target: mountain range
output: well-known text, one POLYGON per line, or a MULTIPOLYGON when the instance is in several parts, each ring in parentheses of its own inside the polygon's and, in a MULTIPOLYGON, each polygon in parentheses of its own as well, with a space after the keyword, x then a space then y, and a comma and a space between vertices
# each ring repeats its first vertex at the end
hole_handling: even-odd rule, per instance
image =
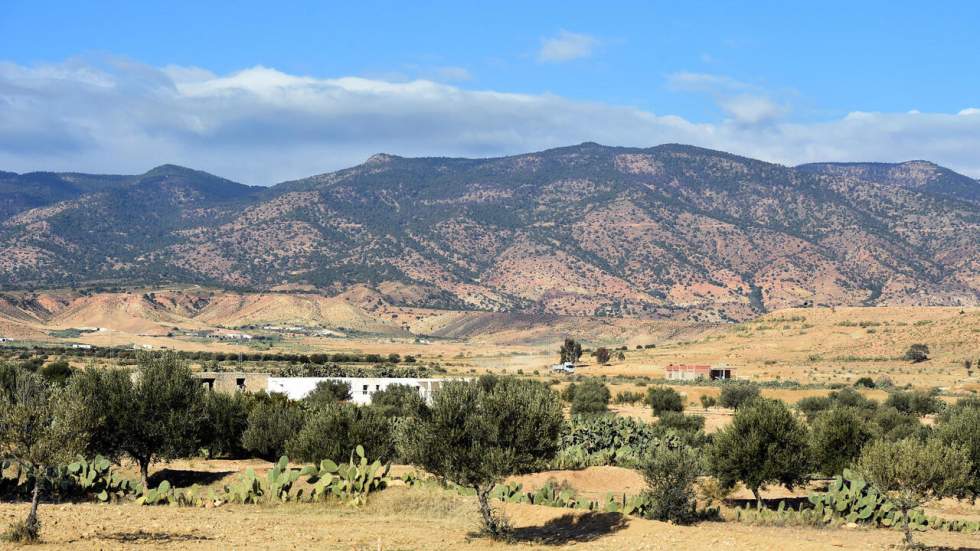
POLYGON ((210 174, 170 164, 137 176, 39 172, 23 174, 0 172, 0 284, 4 290, 74 287, 197 285, 245 291, 308 292, 336 295, 367 286, 390 304, 416 307, 572 315, 668 317, 709 321, 745 319, 765 310, 805 305, 977 305, 980 301, 980 182, 927 161, 896 163, 821 163, 789 167, 691 146, 671 144, 641 149, 587 144, 490 159, 406 158, 378 153, 359 166, 266 187, 242 185, 210 174))

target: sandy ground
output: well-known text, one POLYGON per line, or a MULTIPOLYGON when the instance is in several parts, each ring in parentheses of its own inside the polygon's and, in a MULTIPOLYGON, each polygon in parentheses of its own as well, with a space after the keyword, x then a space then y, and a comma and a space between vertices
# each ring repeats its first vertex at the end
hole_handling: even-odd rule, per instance
MULTIPOLYGON (((781 549, 817 550, 830 549, 890 549, 901 541, 901 534, 886 529, 810 529, 752 526, 731 522, 708 522, 695 526, 680 526, 604 513, 591 513, 539 506, 509 504, 501 507, 514 529, 513 543, 494 542, 475 535, 477 521, 475 499, 418 489, 392 488, 379 495, 361 510, 329 505, 229 506, 211 509, 117 505, 45 505, 41 510, 43 543, 30 549, 73 549, 78 550, 135 549, 202 550, 247 549, 319 549, 356 550, 539 549, 652 550, 683 549, 758 550, 781 549)), ((980 542, 976 536, 929 531, 918 536, 921 543, 953 549, 976 549, 980 542)), ((25 516, 27 506, 0 504, 0 523, 5 524, 25 516)))

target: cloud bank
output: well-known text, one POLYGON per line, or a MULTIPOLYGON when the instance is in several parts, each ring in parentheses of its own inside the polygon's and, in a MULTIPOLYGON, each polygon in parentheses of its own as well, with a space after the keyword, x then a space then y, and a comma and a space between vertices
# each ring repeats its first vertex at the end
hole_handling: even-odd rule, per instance
POLYGON ((471 89, 425 80, 398 82, 352 77, 325 79, 286 74, 267 67, 255 67, 222 76, 194 67, 153 67, 125 60, 74 60, 59 64, 32 66, 0 63, 0 171, 60 170, 139 173, 166 161, 189 166, 247 183, 265 185, 354 165, 378 151, 408 156, 491 156, 519 153, 589 141, 613 145, 645 147, 670 142, 688 143, 786 164, 827 161, 928 159, 976 177, 980 174, 980 109, 967 105, 957 113, 856 113, 823 122, 794 123, 780 119, 780 105, 759 100, 752 90, 737 87, 717 100, 731 117, 716 123, 700 123, 626 106, 572 100, 549 94, 533 95, 471 89))

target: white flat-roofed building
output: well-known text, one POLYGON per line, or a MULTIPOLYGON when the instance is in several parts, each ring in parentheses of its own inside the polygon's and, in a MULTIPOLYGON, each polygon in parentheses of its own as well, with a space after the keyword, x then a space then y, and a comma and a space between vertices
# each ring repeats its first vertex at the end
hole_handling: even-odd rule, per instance
POLYGON ((315 389, 316 385, 323 381, 338 381, 347 383, 351 386, 352 402, 358 404, 370 404, 372 395, 377 391, 384 390, 393 385, 402 385, 417 388, 420 395, 427 403, 431 403, 433 393, 438 390, 447 379, 395 378, 368 377, 363 378, 353 377, 268 377, 267 389, 268 393, 281 393, 294 400, 299 400, 304 398, 315 389))

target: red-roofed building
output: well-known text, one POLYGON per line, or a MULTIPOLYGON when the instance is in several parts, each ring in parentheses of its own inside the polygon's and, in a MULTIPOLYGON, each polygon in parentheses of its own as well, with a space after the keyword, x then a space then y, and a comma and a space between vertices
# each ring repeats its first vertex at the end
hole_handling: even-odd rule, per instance
POLYGON ((680 365, 670 364, 665 368, 667 380, 695 380, 700 378, 706 380, 729 379, 733 378, 733 369, 726 366, 713 367, 709 365, 680 365))

